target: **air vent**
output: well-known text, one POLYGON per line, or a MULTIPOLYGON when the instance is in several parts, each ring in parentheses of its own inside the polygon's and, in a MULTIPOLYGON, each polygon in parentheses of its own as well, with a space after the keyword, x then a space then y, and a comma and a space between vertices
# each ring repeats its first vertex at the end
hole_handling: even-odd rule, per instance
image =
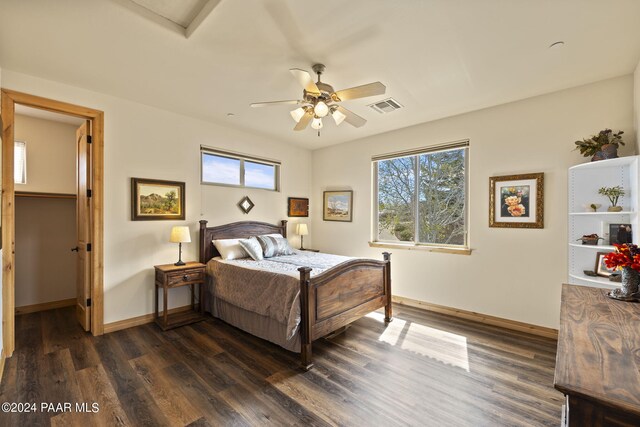
POLYGON ((389 113, 404 107, 392 98, 388 98, 388 99, 381 101, 368 105, 370 107, 376 111, 383 114, 389 113))

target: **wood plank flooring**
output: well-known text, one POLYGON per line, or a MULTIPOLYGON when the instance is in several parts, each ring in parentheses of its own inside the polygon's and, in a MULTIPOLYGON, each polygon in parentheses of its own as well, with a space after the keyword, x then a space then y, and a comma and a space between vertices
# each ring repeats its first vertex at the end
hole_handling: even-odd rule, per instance
POLYGON ((381 312, 356 321, 346 332, 329 340, 314 342, 314 369, 306 373, 297 369, 298 355, 247 334, 214 318, 165 332, 152 323, 93 338, 76 324, 73 307, 16 316, 16 352, 7 362, 0 386, 0 402, 37 403, 36 413, 0 413, 0 426, 92 426, 249 426, 253 425, 376 426, 410 425, 423 426, 558 426, 563 396, 552 387, 556 341, 479 324, 408 307, 395 306, 395 320, 385 328, 381 312), (41 403, 72 404, 72 412, 41 410, 41 403), (75 403, 98 404, 99 412, 76 412, 75 403))

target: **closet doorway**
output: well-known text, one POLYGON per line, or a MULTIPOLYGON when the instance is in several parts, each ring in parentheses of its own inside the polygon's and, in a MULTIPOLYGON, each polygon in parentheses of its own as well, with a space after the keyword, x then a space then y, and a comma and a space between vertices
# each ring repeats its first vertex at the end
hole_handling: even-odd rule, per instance
MULTIPOLYGON (((10 358, 15 347, 16 273, 24 269, 16 270, 25 255, 15 251, 16 231, 16 210, 26 216, 19 219, 20 233, 26 235, 47 232, 46 225, 36 233, 26 222, 29 215, 43 219, 43 203, 48 204, 52 213, 57 212, 59 224, 63 224, 63 217, 73 217, 74 224, 65 223, 61 228, 74 229, 72 244, 67 244, 63 250, 78 252, 73 258, 73 271, 66 271, 76 280, 67 280, 68 284, 75 281, 75 298, 58 301, 67 305, 75 304, 77 320, 83 328, 95 335, 103 334, 103 113, 100 111, 9 90, 1 89, 2 112, 2 214, 3 344, 5 356, 10 358), (74 154, 72 163, 66 166, 73 168, 73 189, 68 181, 72 178, 67 174, 65 192, 45 191, 16 191, 14 163, 16 154, 16 121, 20 121, 22 116, 17 114, 26 112, 25 107, 38 110, 40 115, 46 117, 52 113, 62 114, 73 126, 70 133, 75 140, 69 141, 74 154), (22 257, 16 267, 16 255, 22 257), (74 205, 68 204, 71 198, 74 205)), ((18 186, 20 190, 29 186, 18 186)), ((73 290, 66 289, 67 294, 73 290)))

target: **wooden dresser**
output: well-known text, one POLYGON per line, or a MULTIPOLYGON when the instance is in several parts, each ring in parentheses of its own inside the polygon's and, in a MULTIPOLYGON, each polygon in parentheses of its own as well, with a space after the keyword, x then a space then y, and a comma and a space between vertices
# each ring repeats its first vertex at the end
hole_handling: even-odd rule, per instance
POLYGON ((554 384, 555 388, 565 394, 567 400, 563 417, 567 426, 640 426, 640 304, 615 301, 606 297, 607 290, 566 284, 562 288, 562 302, 554 384))

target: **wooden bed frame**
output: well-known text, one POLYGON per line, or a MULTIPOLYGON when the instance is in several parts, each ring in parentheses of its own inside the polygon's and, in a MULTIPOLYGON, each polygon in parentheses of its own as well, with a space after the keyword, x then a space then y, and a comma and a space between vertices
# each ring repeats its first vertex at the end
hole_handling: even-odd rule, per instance
MULTIPOLYGON (((385 307, 385 322, 391 322, 392 315, 390 261, 390 253, 383 252, 384 261, 361 259, 350 260, 311 278, 311 268, 303 267, 297 269, 300 273, 301 335, 301 365, 306 371, 312 367, 312 342, 347 325, 365 315, 379 308, 385 307)), ((263 234, 278 233, 287 236, 287 220, 281 221, 281 225, 274 225, 262 222, 244 221, 213 227, 207 227, 207 220, 200 220, 200 262, 205 263, 219 254, 212 242, 213 239, 244 238, 263 234)))

